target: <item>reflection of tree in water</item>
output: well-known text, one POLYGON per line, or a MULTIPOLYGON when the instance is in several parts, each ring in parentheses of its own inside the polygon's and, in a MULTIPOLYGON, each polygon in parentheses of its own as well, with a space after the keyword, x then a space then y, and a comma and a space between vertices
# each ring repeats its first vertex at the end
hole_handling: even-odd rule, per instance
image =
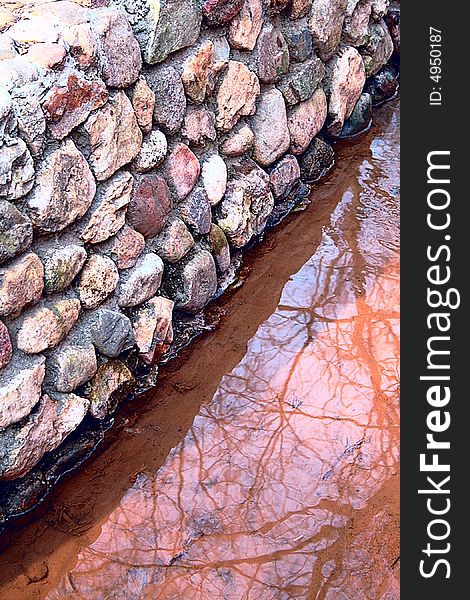
POLYGON ((383 169, 363 161, 358 184, 343 196, 316 253, 285 287, 278 308, 250 341, 244 359, 222 381, 211 403, 203 406, 186 437, 170 454, 164 467, 155 475, 141 474, 103 527, 99 539, 79 556, 78 565, 49 598, 178 599, 287 599, 297 598, 394 600, 398 595, 386 534, 394 524, 384 506, 375 506, 381 489, 396 472, 398 457, 398 272, 396 249, 398 218, 396 201, 388 195, 394 174, 390 170, 390 157, 381 147, 372 158, 387 165, 383 169))

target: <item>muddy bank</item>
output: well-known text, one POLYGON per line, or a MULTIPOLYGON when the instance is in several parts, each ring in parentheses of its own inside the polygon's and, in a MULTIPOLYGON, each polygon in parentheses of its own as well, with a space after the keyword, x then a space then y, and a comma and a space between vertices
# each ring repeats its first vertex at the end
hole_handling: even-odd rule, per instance
POLYGON ((248 254, 246 268, 256 259, 256 267, 239 290, 217 303, 222 327, 201 338, 164 369, 156 394, 119 410, 116 427, 93 458, 60 483, 38 510, 9 525, 1 539, 0 598, 223 598, 336 598, 396 599, 398 593, 398 111, 396 102, 381 107, 370 133, 338 148, 338 166, 312 194, 312 204, 304 213, 290 216, 282 229, 267 235, 262 244, 248 254))

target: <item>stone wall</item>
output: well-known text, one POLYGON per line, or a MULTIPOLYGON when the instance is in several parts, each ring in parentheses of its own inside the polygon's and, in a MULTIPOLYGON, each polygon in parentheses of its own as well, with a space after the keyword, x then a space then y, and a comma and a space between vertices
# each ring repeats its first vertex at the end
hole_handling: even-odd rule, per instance
POLYGON ((4 6, 0 21, 0 481, 21 478, 86 419, 103 419, 134 386, 136 356, 143 365, 154 365, 172 343, 175 322, 186 315, 197 315, 228 283, 241 250, 257 239, 268 223, 286 212, 333 163, 332 138, 355 134, 369 125, 371 105, 397 91, 393 69, 385 66, 395 49, 399 53, 399 13, 396 7, 389 14, 386 0, 118 0, 64 0, 4 6))

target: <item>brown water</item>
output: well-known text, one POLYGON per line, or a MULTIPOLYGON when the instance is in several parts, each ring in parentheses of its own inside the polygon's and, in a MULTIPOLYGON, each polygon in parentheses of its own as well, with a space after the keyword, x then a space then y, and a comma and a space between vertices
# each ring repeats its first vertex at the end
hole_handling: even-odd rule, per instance
POLYGON ((60 484, 34 517, 10 527, 0 561, 0 599, 171 600, 284 600, 297 599, 348 600, 398 600, 398 574, 399 312, 398 102, 377 110, 376 124, 366 136, 339 149, 338 168, 313 192, 313 203, 302 215, 295 215, 248 256, 254 267, 243 287, 218 304, 223 317, 221 328, 197 342, 167 369, 153 398, 130 408, 102 452, 60 484))

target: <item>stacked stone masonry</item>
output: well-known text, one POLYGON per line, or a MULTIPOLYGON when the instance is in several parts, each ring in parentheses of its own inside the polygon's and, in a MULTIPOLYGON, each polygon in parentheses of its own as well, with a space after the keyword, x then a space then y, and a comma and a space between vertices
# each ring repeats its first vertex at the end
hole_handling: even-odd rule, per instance
POLYGON ((370 119, 370 104, 391 81, 383 69, 399 45, 399 8, 385 0, 61 0, 30 2, 8 12, 0 8, 0 481, 21 477, 76 429, 87 415, 101 420, 132 387, 134 376, 127 357, 137 353, 145 365, 154 364, 172 342, 174 318, 179 314, 197 315, 218 292, 236 253, 260 235, 277 207, 301 194, 333 164, 332 138, 355 133, 359 122, 370 119))

